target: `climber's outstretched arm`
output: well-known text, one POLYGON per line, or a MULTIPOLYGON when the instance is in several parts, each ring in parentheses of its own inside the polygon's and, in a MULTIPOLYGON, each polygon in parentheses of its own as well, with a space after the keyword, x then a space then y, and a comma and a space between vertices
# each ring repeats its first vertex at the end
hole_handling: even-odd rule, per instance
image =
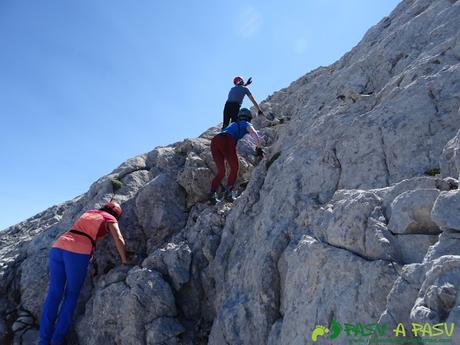
POLYGON ((248 96, 251 101, 256 108, 258 112, 258 115, 263 115, 263 113, 258 104, 252 95, 253 94, 249 94, 248 96))
POLYGON ((118 223, 109 223, 108 225, 112 236, 114 240, 116 247, 121 259, 122 264, 126 264, 127 262, 127 256, 125 246, 125 241, 123 237, 119 228, 118 223))

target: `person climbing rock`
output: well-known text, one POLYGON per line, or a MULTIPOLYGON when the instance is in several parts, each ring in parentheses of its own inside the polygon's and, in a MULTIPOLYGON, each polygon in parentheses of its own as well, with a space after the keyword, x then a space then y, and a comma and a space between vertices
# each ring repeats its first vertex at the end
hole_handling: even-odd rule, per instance
POLYGON ((226 174, 225 165, 226 160, 230 167, 230 171, 224 196, 226 201, 233 202, 235 199, 233 188, 237 178, 239 167, 239 161, 236 149, 237 142, 247 134, 252 137, 256 145, 256 156, 262 156, 263 152, 261 145, 260 138, 257 132, 251 124, 252 116, 250 110, 246 108, 242 108, 238 113, 236 121, 232 123, 211 139, 211 150, 212 156, 217 168, 217 172, 211 184, 211 189, 210 200, 211 204, 216 204, 219 200, 217 191, 222 181, 226 174))
POLYGON ((105 237, 110 233, 114 240, 122 264, 127 264, 127 257, 125 247, 125 242, 118 225, 118 220, 122 213, 120 205, 115 202, 110 202, 98 210, 90 210, 84 213, 74 224, 71 229, 60 236, 54 243, 49 253, 49 286, 47 296, 43 306, 40 323, 40 336, 39 345, 61 345, 72 323, 72 316, 86 275, 88 264, 95 248, 96 241, 105 237))
POLYGON ((248 97, 254 105, 258 111, 258 115, 264 115, 258 104, 247 87, 252 82, 252 78, 249 78, 245 84, 243 77, 238 76, 233 79, 234 86, 230 89, 227 100, 224 107, 223 116, 223 124, 222 129, 224 129, 228 126, 230 122, 234 122, 237 120, 237 116, 243 101, 244 96, 249 96, 248 97))

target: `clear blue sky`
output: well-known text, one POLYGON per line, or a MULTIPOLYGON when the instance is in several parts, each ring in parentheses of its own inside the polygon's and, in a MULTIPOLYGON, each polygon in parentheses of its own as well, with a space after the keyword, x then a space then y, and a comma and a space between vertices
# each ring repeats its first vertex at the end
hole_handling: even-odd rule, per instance
POLYGON ((251 89, 258 102, 318 66, 332 63, 353 47, 370 27, 389 14, 399 0, 290 0, 280 1, 246 0, 221 1, 111 0, 1 0, 0 7, 0 230, 16 223, 48 207, 72 198, 86 191, 91 183, 130 157, 149 151, 155 147, 198 135, 221 121, 224 103, 234 75, 253 76, 254 82, 251 89))

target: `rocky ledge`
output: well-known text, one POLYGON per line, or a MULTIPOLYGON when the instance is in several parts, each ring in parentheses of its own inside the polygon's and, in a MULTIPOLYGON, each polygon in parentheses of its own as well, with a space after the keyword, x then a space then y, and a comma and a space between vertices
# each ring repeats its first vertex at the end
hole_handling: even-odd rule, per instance
MULTIPOLYGON (((47 286, 47 254, 53 240, 86 209, 98 207, 111 197, 111 179, 116 178, 124 183, 117 196, 124 209, 121 225, 134 266, 121 269, 110 239, 100 245, 81 296, 68 344, 97 345, 210 344, 214 345, 269 344, 311 344, 311 332, 317 324, 328 326, 335 320, 346 322, 386 323, 390 328, 400 323, 460 323, 460 205, 458 182, 460 167, 460 2, 453 0, 405 0, 387 17, 371 28, 357 46, 331 66, 318 68, 261 102, 266 115, 253 121, 263 134, 268 155, 257 165, 249 143, 241 143, 240 196, 234 204, 222 203, 211 207, 206 200, 214 167, 208 146, 218 127, 209 129, 198 138, 185 140, 128 160, 111 173, 95 182, 87 193, 5 230, 0 236, 0 343, 5 344, 36 344, 38 318, 47 286)), ((316 344, 329 344, 331 340, 319 336, 316 344)), ((460 343, 460 332, 454 332, 452 343, 460 343)), ((348 344, 346 337, 341 336, 333 344, 348 344)))

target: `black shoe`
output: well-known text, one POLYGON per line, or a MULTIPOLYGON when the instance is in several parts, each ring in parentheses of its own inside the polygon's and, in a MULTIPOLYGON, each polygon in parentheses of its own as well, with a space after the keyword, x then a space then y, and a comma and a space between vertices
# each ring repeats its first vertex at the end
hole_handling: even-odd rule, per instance
POLYGON ((217 203, 221 201, 222 200, 219 200, 217 192, 212 192, 210 196, 209 201, 212 205, 216 205, 217 203))
POLYGON ((232 203, 236 200, 236 196, 235 196, 233 191, 231 190, 225 192, 225 199, 227 202, 231 202, 232 203))

